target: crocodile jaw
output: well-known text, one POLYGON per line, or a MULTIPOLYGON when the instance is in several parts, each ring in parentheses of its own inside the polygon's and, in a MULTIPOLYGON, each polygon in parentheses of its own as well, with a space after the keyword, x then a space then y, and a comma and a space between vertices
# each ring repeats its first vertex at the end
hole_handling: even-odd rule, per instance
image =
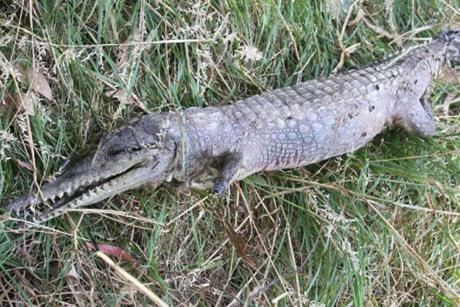
MULTIPOLYGON (((61 215, 69 210, 91 205, 128 190, 136 188, 148 182, 152 179, 149 173, 150 166, 146 167, 137 167, 110 179, 110 180, 87 190, 78 196, 62 203, 58 203, 50 209, 47 210, 41 213, 37 216, 33 216, 29 219, 35 223, 39 224, 53 218, 61 215)), ((152 168, 156 166, 153 164, 152 168)))
POLYGON ((109 157, 105 156, 101 158, 95 153, 66 171, 54 181, 43 186, 37 195, 21 197, 7 204, 6 210, 17 216, 35 223, 40 223, 60 215, 67 210, 90 205, 130 189, 136 188, 148 182, 160 179, 155 169, 161 164, 158 159, 158 149, 152 148, 146 148, 133 152, 123 152, 109 157))

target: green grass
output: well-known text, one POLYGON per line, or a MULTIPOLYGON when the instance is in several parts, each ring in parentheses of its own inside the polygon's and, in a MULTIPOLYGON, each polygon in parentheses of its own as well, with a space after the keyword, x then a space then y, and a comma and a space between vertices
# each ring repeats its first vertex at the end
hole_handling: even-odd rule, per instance
MULTIPOLYGON (((125 262, 119 264, 170 305, 261 304, 333 306, 458 305, 460 292, 460 201, 460 129, 459 85, 440 81, 432 98, 439 125, 437 137, 425 141, 394 131, 383 133, 369 145, 355 153, 296 170, 255 175, 233 185, 227 198, 219 200, 197 192, 177 195, 163 188, 154 191, 146 189, 122 194, 95 207, 103 211, 70 214, 46 223, 50 228, 28 232, 13 230, 9 221, 0 222, 0 304, 5 305, 23 302, 28 305, 89 305, 150 304, 141 292, 135 292, 84 244, 89 240, 116 245, 131 253, 140 264, 137 268, 125 262), (452 100, 448 113, 441 106, 452 100), (129 216, 116 215, 115 211, 126 212, 129 216), (245 250, 233 247, 245 243, 245 250), (76 271, 78 279, 68 275, 76 271)), ((0 106, 0 202, 29 191, 34 183, 49 179, 66 159, 83 154, 96 145, 103 132, 117 127, 143 112, 185 108, 191 106, 223 105, 260 92, 329 74, 337 66, 341 54, 338 39, 344 16, 337 18, 321 1, 201 1, 196 5, 182 1, 110 1, 104 0, 44 1, 3 1, 0 8, 0 97, 5 103, 0 106), (19 82, 10 67, 34 67, 49 78, 55 101, 42 98, 35 105, 35 115, 28 116, 7 98, 28 90, 28 82, 19 82), (243 62, 238 53, 245 46, 256 46, 264 58, 255 62, 243 62), (123 63, 117 63, 121 43, 140 40, 151 43, 129 45, 123 63), (121 100, 104 94, 114 88, 124 93, 121 100), (19 161, 29 163, 33 172, 19 161)), ((430 37, 447 24, 459 26, 459 6, 456 0, 396 1, 391 11, 382 4, 365 5, 367 17, 390 33, 403 33, 433 23, 433 29, 420 32, 415 37, 430 37)), ((344 64, 346 68, 372 63, 399 49, 360 21, 345 30, 344 47, 362 43, 344 64)), ((412 45, 413 41, 405 40, 402 45, 412 45)))

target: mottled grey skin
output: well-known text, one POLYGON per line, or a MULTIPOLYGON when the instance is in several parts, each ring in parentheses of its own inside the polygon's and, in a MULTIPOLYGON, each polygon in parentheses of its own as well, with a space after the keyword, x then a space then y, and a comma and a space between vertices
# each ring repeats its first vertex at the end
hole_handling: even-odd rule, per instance
POLYGON ((182 112, 165 112, 146 115, 136 123, 105 136, 95 152, 52 182, 43 186, 37 195, 25 196, 9 203, 6 208, 31 222, 39 223, 60 215, 70 209, 90 205, 127 190, 149 183, 155 187, 173 179, 187 187, 211 187, 214 193, 223 193, 232 182, 242 179, 256 172, 299 167, 356 150, 366 144, 387 127, 398 126, 423 138, 433 135, 436 127, 427 100, 430 95, 431 84, 444 62, 460 63, 460 32, 457 30, 443 33, 428 44, 409 49, 398 56, 379 64, 356 70, 347 71, 325 79, 308 81, 291 87, 276 90, 242 100, 230 105, 221 107, 189 108, 182 112))

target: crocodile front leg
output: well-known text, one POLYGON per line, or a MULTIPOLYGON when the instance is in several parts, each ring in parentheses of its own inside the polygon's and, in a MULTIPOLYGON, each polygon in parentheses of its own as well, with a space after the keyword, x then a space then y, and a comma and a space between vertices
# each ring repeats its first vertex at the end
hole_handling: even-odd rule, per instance
POLYGON ((224 165, 215 181, 212 189, 212 193, 219 194, 223 194, 235 177, 242 165, 242 155, 239 153, 230 153, 225 159, 224 165))

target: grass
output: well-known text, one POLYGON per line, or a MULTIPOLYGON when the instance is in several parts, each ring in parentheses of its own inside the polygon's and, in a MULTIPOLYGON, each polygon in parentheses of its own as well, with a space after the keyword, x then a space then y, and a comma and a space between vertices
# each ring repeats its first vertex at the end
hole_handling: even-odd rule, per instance
MULTIPOLYGON (((0 301, 3 306, 21 302, 27 305, 91 305, 151 304, 148 299, 113 271, 84 244, 89 240, 116 245, 137 258, 138 266, 123 261, 118 264, 170 305, 288 305, 337 306, 458 305, 460 292, 460 226, 459 222, 460 149, 459 83, 437 81, 433 101, 439 125, 436 137, 426 141, 395 131, 385 132, 364 148, 354 153, 300 169, 252 176, 234 185, 226 199, 216 199, 203 192, 176 194, 162 188, 155 191, 145 189, 122 194, 93 207, 47 222, 48 228, 31 231, 14 230, 7 219, 0 223, 0 301)), ((345 18, 323 2, 287 1, 145 1, 58 1, 4 1, 0 10, 0 93, 3 103, 0 107, 0 201, 28 192, 36 183, 48 180, 67 159, 82 155, 96 145, 103 132, 117 127, 143 112, 185 108, 191 106, 223 105, 260 92, 329 74, 338 65, 342 51, 338 39, 345 18), (26 112, 10 99, 29 90, 30 84, 17 79, 18 66, 33 67, 49 80, 54 100, 48 100, 37 94, 32 101, 35 112, 26 112), (242 47, 255 46, 262 54, 261 60, 245 62, 239 57, 242 47)), ((415 38, 430 37, 447 24, 459 26, 459 5, 454 0, 390 1, 364 6, 367 18, 389 33, 403 33, 428 25, 434 28, 416 33, 415 38)), ((372 63, 397 50, 398 46, 361 20, 346 28, 342 41, 345 47, 361 43, 344 63, 345 68, 372 63)), ((414 40, 405 38, 401 45, 412 45, 414 40)), ((351 20, 358 15, 355 8, 351 20)))

